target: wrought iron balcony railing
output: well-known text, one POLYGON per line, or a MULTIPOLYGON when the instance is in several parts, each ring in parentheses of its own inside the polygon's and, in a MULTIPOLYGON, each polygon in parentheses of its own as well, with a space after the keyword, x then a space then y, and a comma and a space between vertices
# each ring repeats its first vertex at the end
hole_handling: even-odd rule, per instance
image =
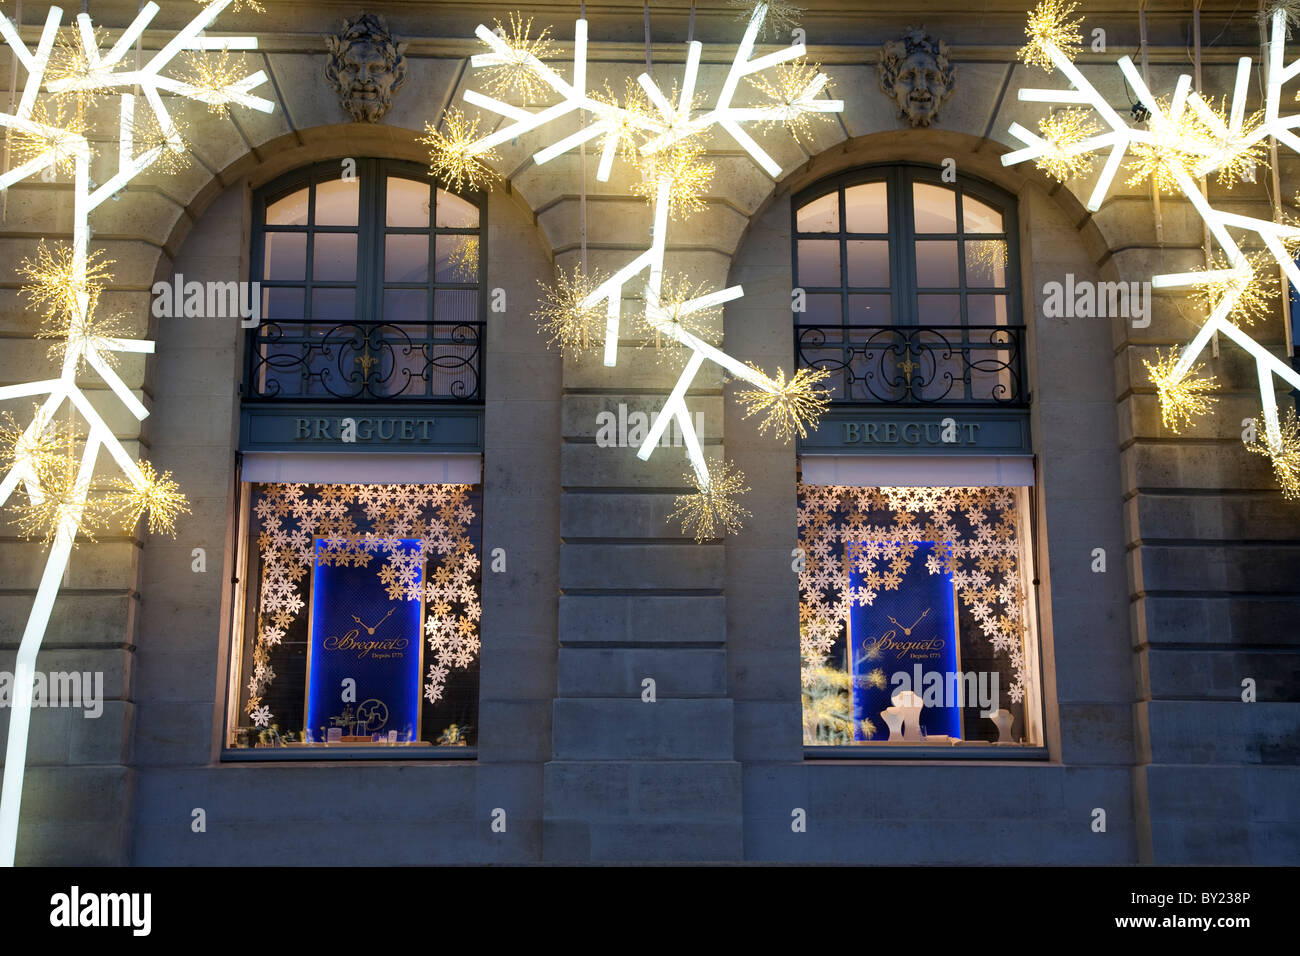
POLYGON ((366 321, 331 323, 281 319, 264 322, 255 330, 249 351, 244 397, 249 400, 450 401, 477 402, 483 399, 482 367, 484 323, 480 321, 405 323, 366 321))
POLYGON ((1011 407, 1028 405, 1024 368, 1024 325, 957 326, 800 325, 794 329, 798 367, 826 368, 831 374, 826 383, 835 402, 905 405, 960 404, 1011 407))

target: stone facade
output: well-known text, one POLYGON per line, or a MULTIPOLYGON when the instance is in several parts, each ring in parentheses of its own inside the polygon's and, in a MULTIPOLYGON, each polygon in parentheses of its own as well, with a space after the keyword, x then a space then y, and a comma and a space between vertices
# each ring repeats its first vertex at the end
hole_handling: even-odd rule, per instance
MULTIPOLYGON (((1228 387, 1217 412, 1176 440, 1165 429, 1140 359, 1189 339, 1197 326, 1183 299, 1157 292, 1151 325, 1041 316, 1042 286, 1063 276, 1132 282, 1201 264, 1201 224, 1184 201, 1162 200, 1160 238, 1149 192, 1117 186, 1097 214, 1082 209, 1089 183, 1065 189, 1027 166, 1001 167, 1011 121, 1034 128, 1040 105, 1018 102, 1014 90, 1042 79, 1016 62, 1024 5, 998 2, 977 20, 930 18, 961 77, 936 126, 912 130, 877 88, 875 51, 911 25, 898 13, 810 3, 808 42, 846 100, 846 112, 803 149, 777 134, 758 137, 784 169, 774 180, 719 138, 707 212, 671 229, 668 267, 712 284, 743 283, 746 293, 721 320, 728 352, 766 368, 791 367, 791 195, 822 178, 869 163, 955 160, 958 168, 1017 196, 1031 391, 1046 760, 805 760, 799 726, 794 448, 760 436, 730 397, 735 386, 707 365, 687 401, 704 418, 706 451, 727 453, 749 477, 751 522, 727 541, 695 545, 665 521, 686 465, 671 448, 642 464, 631 449, 596 448, 596 411, 656 408, 676 374, 638 357, 629 336, 613 369, 549 352, 530 317, 538 282, 579 257, 581 156, 572 152, 539 169, 529 157, 555 133, 527 135, 501 149, 506 184, 489 197, 488 288, 504 288, 509 308, 488 321, 483 547, 508 549, 508 572, 484 574, 479 742, 476 761, 223 764, 220 755, 227 693, 238 495, 235 473, 243 329, 233 322, 146 318, 154 280, 247 278, 252 190, 301 165, 356 156, 422 160, 417 132, 473 82, 475 5, 392 3, 375 9, 406 42, 407 84, 381 123, 341 122, 337 97, 321 79, 324 36, 355 10, 337 4, 275 3, 267 16, 230 15, 225 30, 258 30, 278 106, 272 115, 237 112, 234 123, 190 111, 197 161, 177 177, 145 176, 95 215, 95 241, 116 261, 110 298, 159 344, 155 358, 124 357, 123 378, 154 412, 142 425, 114 412, 116 434, 178 478, 193 503, 175 538, 109 536, 78 546, 37 667, 105 672, 106 713, 94 722, 69 709, 35 711, 18 859, 23 864, 297 864, 666 860, 1012 863, 1293 863, 1300 858, 1299 758, 1300 510, 1277 493, 1265 461, 1242 450, 1239 422, 1258 413, 1251 363, 1227 342, 1209 367, 1228 387), (1241 703, 1242 679, 1257 681, 1259 702, 1241 703), (642 678, 656 679, 657 703, 641 702, 642 678), (1090 571, 1094 548, 1110 556, 1106 574, 1090 571), (207 833, 191 832, 193 809, 206 810, 207 833), (192 549, 202 547, 208 572, 190 571, 192 549), (807 833, 791 832, 794 809, 807 811, 807 833), (494 809, 507 810, 506 833, 490 829, 494 809), (1107 832, 1092 832, 1093 809, 1106 810, 1107 832)), ((649 206, 628 196, 625 167, 599 185, 586 158, 590 263, 611 272, 648 241, 649 206)), ((25 183, 9 190, 0 259, 13 264, 71 228, 66 183, 25 183)), ((42 550, 7 531, 0 540, 0 670, 9 670, 34 591, 42 550)), ((643 70, 639 4, 610 5, 592 20, 591 86, 643 70)), ((0 278, 0 382, 20 381, 45 357, 12 275, 0 278)), ((1152 87, 1168 90, 1184 66, 1185 9, 1152 3, 1152 87)), ((700 88, 716 87, 741 27, 718 4, 699 12, 695 35, 707 43, 700 88)), ((1237 55, 1257 55, 1255 23, 1234 19, 1205 57, 1205 87, 1228 89, 1237 55)), ((667 88, 681 71, 686 5, 654 13, 654 76, 667 88)), ((1211 182, 1212 201, 1267 216, 1266 177, 1228 192, 1211 182)), ((1112 54, 1084 54, 1083 69, 1117 102, 1124 95, 1112 54)), ((1113 52, 1137 46, 1133 13, 1106 23, 1113 52)), ((96 3, 97 22, 125 24, 135 4, 96 3)), ((1284 341, 1280 313, 1253 333, 1281 355, 1284 341)), ((1300 161, 1281 150, 1282 195, 1300 184, 1300 161)), ((1233 5, 1205 3, 1206 36, 1220 32, 1233 5)), ((556 34, 569 37, 572 23, 555 14, 556 34)))

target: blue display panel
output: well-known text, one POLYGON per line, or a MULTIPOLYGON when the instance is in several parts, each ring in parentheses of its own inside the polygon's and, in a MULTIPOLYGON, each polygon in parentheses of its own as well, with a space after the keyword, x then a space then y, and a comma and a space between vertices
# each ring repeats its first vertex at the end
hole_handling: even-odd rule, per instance
MULTIPOLYGON (((340 728, 340 736, 353 738, 396 733, 398 742, 410 742, 419 738, 422 701, 421 679, 423 600, 391 599, 382 566, 387 555, 373 552, 367 565, 321 561, 327 549, 327 539, 316 539, 312 585, 309 637, 306 727, 314 741, 327 740, 329 728, 340 728), (355 680, 355 703, 344 701, 344 680, 355 680)), ((402 573, 410 576, 411 590, 423 591, 424 560, 416 559, 404 565, 402 573)), ((420 539, 402 538, 396 555, 419 555, 420 539)))
MULTIPOLYGON (((916 547, 895 589, 887 589, 873 580, 871 589, 877 592, 871 604, 851 607, 848 635, 855 741, 891 739, 883 714, 900 691, 911 690, 927 700, 918 722, 926 735, 946 735, 955 739, 961 737, 961 702, 947 692, 954 682, 949 676, 959 673, 959 652, 955 587, 951 573, 940 569, 932 574, 927 565, 936 548, 934 541, 900 542, 916 547), (869 719, 875 728, 874 734, 863 732, 862 720, 869 719)), ((850 574, 850 586, 855 589, 868 587, 868 574, 854 569, 850 574)), ((876 557, 874 575, 892 572, 888 557, 876 557)), ((859 543, 846 546, 850 555, 859 555, 869 546, 859 543)))

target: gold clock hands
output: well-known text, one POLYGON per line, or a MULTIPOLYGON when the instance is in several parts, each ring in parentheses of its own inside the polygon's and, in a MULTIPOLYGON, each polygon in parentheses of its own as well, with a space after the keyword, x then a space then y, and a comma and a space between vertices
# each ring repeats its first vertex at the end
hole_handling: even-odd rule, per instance
POLYGON ((395 608, 390 608, 388 612, 373 626, 366 625, 361 619, 354 614, 352 618, 366 630, 369 636, 373 636, 377 628, 387 620, 394 612, 395 608))
POLYGON ((910 636, 911 630, 925 618, 928 614, 929 608, 927 608, 920 617, 918 617, 911 627, 905 629, 905 634, 910 636))

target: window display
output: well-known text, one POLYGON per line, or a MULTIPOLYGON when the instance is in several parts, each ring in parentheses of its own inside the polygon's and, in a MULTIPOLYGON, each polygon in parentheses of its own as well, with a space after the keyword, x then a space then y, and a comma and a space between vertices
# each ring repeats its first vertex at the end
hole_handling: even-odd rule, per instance
POLYGON ((241 555, 244 613, 235 634, 231 718, 226 746, 233 748, 473 747, 476 737, 480 600, 481 490, 472 485, 295 484, 245 484, 248 529, 241 555))
POLYGON ((972 745, 982 743, 1041 744, 1041 717, 1027 489, 1014 487, 849 487, 800 484, 798 522, 803 567, 799 576, 804 744, 810 745, 972 745))

